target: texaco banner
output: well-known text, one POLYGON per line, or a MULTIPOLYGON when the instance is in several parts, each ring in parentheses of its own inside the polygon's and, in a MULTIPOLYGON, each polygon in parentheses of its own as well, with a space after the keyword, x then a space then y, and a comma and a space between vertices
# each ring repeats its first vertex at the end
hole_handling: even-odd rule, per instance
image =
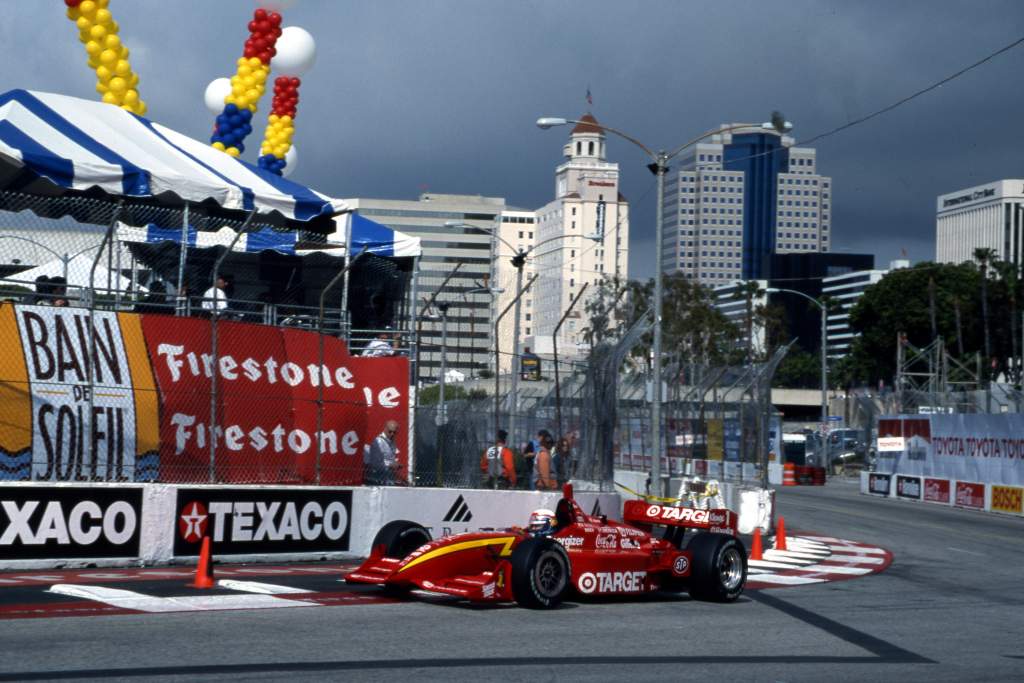
POLYGON ((955 414, 954 415, 896 416, 879 418, 877 471, 889 473, 934 477, 992 484, 1024 485, 1024 414, 955 414))

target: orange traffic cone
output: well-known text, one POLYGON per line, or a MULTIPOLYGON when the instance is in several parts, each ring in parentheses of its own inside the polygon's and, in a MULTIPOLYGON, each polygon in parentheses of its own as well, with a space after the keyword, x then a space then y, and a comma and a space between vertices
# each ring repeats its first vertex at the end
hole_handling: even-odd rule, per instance
POLYGON ((754 560, 762 560, 763 556, 762 539, 761 530, 758 526, 754 531, 753 536, 749 559, 754 560))
POLYGON ((188 585, 195 588, 207 589, 215 586, 213 563, 211 555, 211 540, 209 536, 204 536, 203 539, 195 579, 193 583, 188 585))
POLYGON ((777 529, 775 540, 775 550, 787 550, 786 536, 784 518, 785 517, 779 516, 778 520, 777 529))
POLYGON ((795 474, 795 464, 787 462, 783 466, 783 477, 782 486, 793 486, 797 485, 797 482, 795 474))

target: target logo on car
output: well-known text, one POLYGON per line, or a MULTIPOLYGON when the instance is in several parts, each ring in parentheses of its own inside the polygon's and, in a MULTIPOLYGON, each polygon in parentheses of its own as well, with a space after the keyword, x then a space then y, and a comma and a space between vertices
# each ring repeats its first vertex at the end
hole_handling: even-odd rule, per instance
POLYGON ((688 574, 689 565, 689 561, 687 557, 683 555, 680 555, 674 560, 672 569, 674 574, 680 576, 688 574))
POLYGON ((597 586, 597 579, 593 572, 587 572, 580 575, 577 580, 577 587, 581 593, 590 594, 596 590, 597 586))

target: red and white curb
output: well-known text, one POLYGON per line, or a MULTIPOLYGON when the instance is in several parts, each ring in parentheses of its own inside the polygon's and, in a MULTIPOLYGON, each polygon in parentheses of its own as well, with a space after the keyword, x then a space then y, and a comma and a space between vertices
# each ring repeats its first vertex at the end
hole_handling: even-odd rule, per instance
POLYGON ((762 560, 748 560, 748 575, 746 589, 758 589, 841 581, 880 572, 887 568, 892 562, 892 554, 883 548, 827 536, 805 535, 787 538, 787 550, 765 549, 762 560))

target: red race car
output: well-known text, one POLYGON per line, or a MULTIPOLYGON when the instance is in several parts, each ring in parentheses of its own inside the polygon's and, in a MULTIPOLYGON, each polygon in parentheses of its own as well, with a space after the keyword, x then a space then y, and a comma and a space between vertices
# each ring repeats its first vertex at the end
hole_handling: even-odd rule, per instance
POLYGON ((581 595, 633 595, 658 591, 688 591, 693 598, 723 602, 734 601, 743 591, 747 574, 746 551, 736 532, 737 515, 727 509, 704 510, 632 501, 625 502, 624 524, 585 514, 573 498, 571 486, 566 486, 554 512, 535 511, 528 529, 514 527, 506 530, 470 532, 432 540, 428 530, 415 522, 400 520, 384 524, 374 539, 369 559, 344 578, 350 583, 376 584, 397 593, 415 588, 456 596, 475 602, 515 602, 525 607, 541 609, 557 607, 571 590, 581 595), (688 536, 687 529, 698 530, 688 536))

